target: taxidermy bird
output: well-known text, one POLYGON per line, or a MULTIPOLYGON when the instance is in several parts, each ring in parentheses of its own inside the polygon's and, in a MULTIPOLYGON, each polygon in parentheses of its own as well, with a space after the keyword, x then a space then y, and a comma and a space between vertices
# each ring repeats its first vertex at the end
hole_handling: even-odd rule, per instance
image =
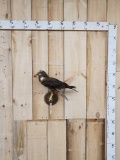
MULTIPOLYGON (((55 90, 59 92, 60 92, 61 95, 68 100, 66 96, 63 94, 62 89, 69 88, 67 89, 71 89, 77 92, 79 91, 75 90, 76 87, 74 86, 70 86, 66 83, 59 80, 55 78, 49 77, 46 73, 45 71, 41 70, 35 75, 34 76, 34 77, 38 76, 38 78, 42 85, 43 85, 48 88, 52 91, 55 90)), ((53 94, 51 91, 52 95, 50 97, 50 101, 52 98, 53 94)))

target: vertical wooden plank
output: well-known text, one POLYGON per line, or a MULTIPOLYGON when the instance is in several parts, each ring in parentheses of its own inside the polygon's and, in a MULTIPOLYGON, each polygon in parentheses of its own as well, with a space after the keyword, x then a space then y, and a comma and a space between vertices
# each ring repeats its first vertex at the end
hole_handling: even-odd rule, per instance
MULTIPOLYGON (((11 50, 11 31, 0 31, 0 159, 3 160, 12 160, 13 158, 13 148, 12 131, 12 124, 13 120, 12 106, 12 69, 11 50)), ((9 19, 11 18, 10 9, 10 1, 6 0, 0 0, 0 19, 5 19, 3 20, 9 19)))
POLYGON ((2 20, 6 20, 11 18, 11 14, 10 1, 8 0, 0 0, 0 19, 2 20), (3 9, 4 7, 4 11, 3 9))
POLYGON ((84 0, 64 0, 64 20, 71 21, 86 21, 87 19, 87 0, 82 1, 84 0))
POLYGON ((116 114, 116 140, 115 147, 116 145, 116 150, 115 157, 116 155, 116 160, 119 160, 120 158, 120 154, 119 147, 120 149, 120 144, 118 140, 120 137, 120 117, 119 119, 120 111, 120 106, 119 108, 120 104, 120 44, 119 46, 120 42, 120 35, 119 37, 120 33, 120 1, 118 0, 108 0, 107 7, 107 21, 111 24, 117 24, 118 28, 117 26, 117 55, 116 62, 117 60, 116 68, 117 72, 116 79, 117 82, 116 87, 116 114))
POLYGON ((77 120, 79 119, 75 120, 68 120, 67 123, 67 160, 85 160, 85 136, 86 138, 85 133, 85 129, 86 123, 85 125, 85 120, 81 119, 77 120))
POLYGON ((88 0, 88 21, 92 21, 91 22, 93 21, 98 22, 96 21, 102 22, 106 22, 106 0, 88 0))
POLYGON ((17 159, 22 160, 26 160, 27 158, 27 148, 26 139, 27 135, 26 130, 26 121, 14 121, 14 132, 13 136, 14 140, 14 160, 19 160, 17 159))
MULTIPOLYGON (((48 39, 49 43, 49 75, 52 77, 54 77, 62 81, 63 81, 63 31, 49 31, 48 39)), ((57 0, 59 1, 53 0, 49 0, 48 7, 49 5, 48 12, 48 20, 58 21, 62 21, 63 19, 63 0, 57 0)), ((63 97, 59 96, 59 99, 57 103, 52 108, 52 112, 50 116, 51 119, 62 119, 64 116, 64 110, 63 97)))
POLYGON ((42 122, 38 121, 34 122, 35 121, 30 122, 30 120, 27 124, 27 138, 28 154, 28 160, 47 160, 47 121, 40 121, 42 122))
POLYGON ((88 120, 87 123, 87 159, 85 160, 105 160, 105 121, 103 120, 88 120))
MULTIPOLYGON (((40 70, 45 70, 48 74, 48 31, 32 31, 32 44, 33 62, 33 75, 35 74, 40 70)), ((33 118, 36 119, 48 119, 48 107, 44 101, 44 96, 48 89, 41 85, 37 78, 33 78, 33 118)), ((32 20, 47 20, 47 14, 48 10, 47 5, 47 0, 32 0, 32 20)))
MULTIPOLYGON (((87 46, 87 118, 106 118, 106 84, 105 86, 106 80, 106 70, 107 62, 106 64, 107 52, 107 33, 105 32, 88 32, 87 46)), ((106 144, 102 144, 103 142, 102 137, 105 139, 105 125, 105 121, 101 122, 94 122, 94 119, 93 122, 87 122, 88 127, 87 128, 86 133, 87 131, 87 143, 86 141, 87 148, 87 152, 86 159, 88 160, 92 159, 97 159, 101 160, 105 159, 105 145, 106 144)), ((88 0, 88 21, 106 21, 106 1, 102 0, 88 0)), ((105 143, 105 140, 104 139, 104 143, 105 143)))
MULTIPOLYGON (((87 47, 88 45, 87 54, 87 117, 90 118, 105 118, 106 114, 106 88, 105 84, 106 80, 105 81, 106 75, 105 77, 106 71, 106 65, 107 47, 107 36, 106 32, 88 32, 88 41, 87 47)), ((92 0, 88 0, 88 21, 106 21, 106 1, 102 0, 96 0, 98 1, 92 0)))
POLYGON ((61 120, 57 121, 58 120, 54 121, 48 121, 48 160, 66 160, 66 122, 65 120, 61 120))
POLYGON ((87 76, 87 117, 90 118, 105 118, 106 114, 106 90, 105 81, 106 83, 105 76, 106 78, 105 73, 105 55, 107 51, 106 44, 106 35, 105 33, 97 32, 89 32, 88 35, 88 57, 87 76))
MULTIPOLYGON (((69 79, 70 85, 74 85, 77 87, 78 93, 73 91, 72 90, 68 92, 66 90, 66 96, 68 97, 69 101, 66 101, 65 99, 65 118, 69 119, 74 118, 85 118, 86 116, 86 32, 74 31, 66 31, 64 34, 64 62, 65 68, 64 66, 65 72, 64 71, 65 77, 65 79, 69 79)), ((75 0, 76 1, 69 0, 65 0, 64 3, 64 20, 68 21, 72 20, 77 21, 82 21, 82 20, 86 21, 87 12, 86 8, 87 4, 87 1, 85 1, 79 0, 81 1, 75 0), (80 17, 84 16, 83 17, 83 18, 80 17)))
MULTIPOLYGON (((32 65, 31 46, 31 31, 13 31, 12 34, 12 46, 13 66, 13 99, 14 115, 14 119, 17 120, 25 120, 32 119, 32 65)), ((30 20, 31 18, 31 1, 29 0, 19 0, 21 1, 16 0, 12 0, 11 2, 12 10, 12 19, 17 20, 23 19, 30 20)))

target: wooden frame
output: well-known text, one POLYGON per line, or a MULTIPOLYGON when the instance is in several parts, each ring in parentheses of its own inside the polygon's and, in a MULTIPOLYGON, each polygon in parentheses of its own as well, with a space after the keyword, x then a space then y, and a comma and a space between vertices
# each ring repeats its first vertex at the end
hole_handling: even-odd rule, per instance
POLYGON ((68 30, 87 31, 108 31, 108 72, 107 77, 108 75, 107 88, 107 159, 110 160, 114 160, 115 158, 115 87, 116 81, 115 83, 116 75, 116 42, 117 36, 116 38, 117 32, 117 26, 115 25, 110 25, 106 22, 89 22, 69 21, 30 21, 22 20, 18 21, 10 20, 0 20, 0 30, 68 30))

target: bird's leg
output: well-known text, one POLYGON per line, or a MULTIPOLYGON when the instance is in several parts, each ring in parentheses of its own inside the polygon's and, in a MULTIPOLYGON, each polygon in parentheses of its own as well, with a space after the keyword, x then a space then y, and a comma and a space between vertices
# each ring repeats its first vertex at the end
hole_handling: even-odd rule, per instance
POLYGON ((53 96, 53 92, 52 90, 49 98, 49 102, 52 101, 53 96))

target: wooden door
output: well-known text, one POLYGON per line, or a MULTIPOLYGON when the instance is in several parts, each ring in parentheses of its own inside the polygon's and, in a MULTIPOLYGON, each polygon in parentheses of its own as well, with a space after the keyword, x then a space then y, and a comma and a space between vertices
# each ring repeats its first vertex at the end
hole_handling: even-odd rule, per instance
MULTIPOLYGON (((2 97, 0 101, 1 108, 0 109, 0 127, 1 131, 0 136, 0 157, 4 160, 87 160, 105 160, 105 131, 106 109, 106 94, 107 50, 107 32, 85 31, 0 31, 0 45, 1 49, 0 60, 0 96, 2 97), (52 108, 52 112, 50 115, 50 109, 44 100, 44 96, 48 89, 41 85, 38 80, 33 77, 40 69, 45 70, 49 75, 62 81, 66 81, 70 85, 76 85, 78 92, 66 89, 65 93, 69 101, 65 100, 59 93, 59 100, 52 108)), ((10 0, 0 0, 1 6, 0 8, 5 8, 3 12, 0 15, 1 19, 26 20, 39 20, 43 21, 47 20, 58 21, 106 21, 106 0, 87 0, 10 0)))

